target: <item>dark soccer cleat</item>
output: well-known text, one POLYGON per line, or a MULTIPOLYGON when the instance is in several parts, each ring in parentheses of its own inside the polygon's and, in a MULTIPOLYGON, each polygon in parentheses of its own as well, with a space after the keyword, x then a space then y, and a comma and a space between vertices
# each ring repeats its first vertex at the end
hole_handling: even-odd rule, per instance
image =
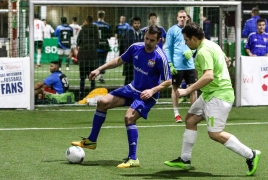
POLYGON ((252 176, 256 171, 258 166, 259 158, 260 160, 261 151, 257 150, 253 150, 253 155, 254 155, 252 159, 246 159, 246 162, 248 166, 249 171, 247 173, 248 176, 252 176))

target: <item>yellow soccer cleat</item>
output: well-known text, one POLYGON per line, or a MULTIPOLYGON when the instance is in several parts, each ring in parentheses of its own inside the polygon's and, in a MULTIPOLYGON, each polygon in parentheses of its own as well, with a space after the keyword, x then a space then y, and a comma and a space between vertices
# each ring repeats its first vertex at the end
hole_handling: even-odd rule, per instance
POLYGON ((140 165, 138 158, 135 160, 134 160, 130 158, 127 158, 123 160, 125 161, 117 166, 119 168, 128 168, 135 167, 139 167, 140 165))
POLYGON ((82 141, 76 142, 72 142, 71 145, 76 146, 80 146, 78 147, 91 149, 93 150, 96 149, 97 145, 97 143, 95 142, 90 141, 88 138, 83 138, 82 141))

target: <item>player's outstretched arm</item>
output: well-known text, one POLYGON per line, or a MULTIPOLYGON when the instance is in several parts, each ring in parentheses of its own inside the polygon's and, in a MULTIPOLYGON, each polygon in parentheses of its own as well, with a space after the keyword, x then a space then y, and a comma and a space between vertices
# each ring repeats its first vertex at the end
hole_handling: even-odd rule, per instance
POLYGON ((150 89, 147 89, 141 92, 140 97, 142 100, 146 100, 150 98, 156 93, 163 90, 164 89, 170 86, 171 84, 171 79, 164 81, 160 84, 159 85, 154 87, 150 89))
POLYGON ((93 80, 99 75, 100 71, 102 71, 108 69, 112 69, 122 65, 125 62, 120 58, 122 57, 118 57, 110 61, 99 67, 90 73, 89 78, 90 81, 93 80))
POLYGON ((172 84, 171 79, 161 82, 158 86, 156 86, 153 88, 152 89, 154 92, 155 93, 159 92, 166 88, 167 88, 172 84))

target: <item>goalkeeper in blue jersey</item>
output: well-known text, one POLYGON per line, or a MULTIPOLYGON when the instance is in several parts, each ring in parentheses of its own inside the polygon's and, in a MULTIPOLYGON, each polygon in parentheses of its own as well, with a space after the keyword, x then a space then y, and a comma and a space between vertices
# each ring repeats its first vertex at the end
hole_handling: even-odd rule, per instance
POLYGON ((61 71, 61 65, 63 57, 64 56, 65 56, 66 62, 66 70, 69 71, 70 58, 69 56, 71 52, 71 38, 73 35, 73 31, 72 27, 70 27, 67 23, 67 18, 62 16, 61 21, 62 24, 57 26, 55 31, 54 34, 57 38, 58 36, 58 53, 59 57, 60 69, 61 71))
POLYGON ((161 39, 161 29, 152 24, 147 30, 145 35, 144 42, 138 42, 131 45, 125 53, 101 66, 90 73, 89 78, 90 80, 94 80, 99 74, 103 70, 115 68, 125 63, 130 63, 134 65, 134 79, 131 83, 113 91, 101 98, 97 103, 97 108, 93 119, 93 123, 90 135, 79 142, 72 142, 72 145, 90 149, 96 149, 98 135, 107 115, 107 110, 120 106, 129 106, 124 118, 127 132, 129 151, 129 153, 122 163, 117 166, 119 168, 128 168, 141 166, 136 155, 136 151, 138 142, 138 130, 135 122, 141 117, 146 119, 151 108, 155 105, 161 90, 171 85, 171 77, 167 59, 163 51, 157 44, 161 39))
MULTIPOLYGON (((192 55, 193 55, 192 51, 185 43, 183 36, 182 31, 188 19, 186 11, 180 10, 177 14, 177 18, 178 24, 174 25, 170 28, 168 30, 166 38, 166 45, 165 52, 168 59, 169 64, 172 75, 172 92, 171 96, 174 110, 175 122, 183 122, 178 108, 178 99, 175 94, 176 90, 180 87, 183 79, 184 79, 187 85, 194 84, 196 80, 194 63, 192 55)), ((192 104, 193 104, 197 97, 196 91, 190 94, 190 100, 192 104)))
MULTIPOLYGON (((174 160, 163 162, 168 166, 181 168, 187 170, 191 169, 192 150, 197 138, 198 123, 206 119, 207 127, 207 133, 211 139, 223 145, 228 149, 236 153, 245 158, 248 168, 247 175, 253 175, 256 171, 261 153, 259 150, 253 150, 242 143, 233 135, 225 131, 224 131, 229 112, 230 112, 234 101, 234 93, 225 59, 225 55, 221 49, 221 47, 215 43, 206 39, 202 28, 197 23, 188 23, 182 31, 186 43, 190 49, 196 49, 197 53, 195 59, 195 66, 198 73, 198 81, 186 89, 179 89, 175 92, 178 97, 185 96, 199 89, 203 92, 189 109, 185 119, 186 127, 185 131, 183 135, 181 153, 180 157, 174 160)), ((207 157, 207 163, 209 164, 208 160, 212 158, 207 157)), ((229 162, 233 164, 234 160, 229 162)))

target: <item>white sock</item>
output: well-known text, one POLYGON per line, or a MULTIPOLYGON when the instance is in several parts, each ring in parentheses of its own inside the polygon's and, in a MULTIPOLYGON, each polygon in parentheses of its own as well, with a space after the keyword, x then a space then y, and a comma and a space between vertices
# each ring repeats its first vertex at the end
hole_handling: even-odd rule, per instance
POLYGON ((185 131, 183 135, 182 151, 181 155, 181 159, 185 161, 187 161, 191 159, 192 152, 193 146, 196 140, 197 136, 197 131, 186 129, 185 130, 185 131))
POLYGON ((240 142, 236 137, 232 135, 224 145, 225 147, 238 154, 246 158, 253 158, 253 153, 251 149, 240 142))
POLYGON ((174 108, 174 113, 175 117, 179 115, 180 115, 179 112, 178 108, 174 108))
POLYGON ((37 65, 40 65, 41 54, 37 54, 37 65))

